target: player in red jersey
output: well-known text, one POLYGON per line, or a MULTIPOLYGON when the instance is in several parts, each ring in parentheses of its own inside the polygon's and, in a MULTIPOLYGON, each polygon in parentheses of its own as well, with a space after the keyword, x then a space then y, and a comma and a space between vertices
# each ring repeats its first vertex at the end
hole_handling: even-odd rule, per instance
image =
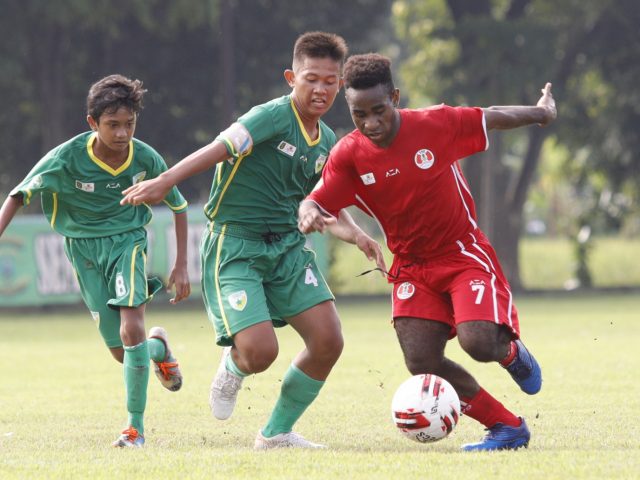
POLYGON ((516 416, 483 389, 468 371, 443 355, 447 341, 457 335, 461 347, 474 359, 481 362, 498 362, 507 369, 523 391, 532 395, 540 391, 542 379, 539 365, 520 340, 518 317, 509 287, 492 246, 477 225, 474 201, 457 160, 488 149, 487 130, 508 129, 535 124, 545 126, 556 118, 556 110, 550 83, 546 85, 536 106, 501 106, 486 108, 451 107, 443 105, 422 109, 398 109, 399 91, 393 84, 389 59, 377 54, 351 56, 344 68, 345 95, 356 130, 339 141, 332 151, 319 185, 299 208, 299 227, 302 232, 322 231, 336 220, 339 210, 354 204, 379 222, 394 258, 388 277, 393 286, 393 310, 394 326, 409 370, 414 374, 430 372, 441 376, 452 384, 460 396, 465 414, 485 425, 490 431, 481 442, 463 446, 464 451, 514 449, 528 445, 530 433, 523 418, 516 416))

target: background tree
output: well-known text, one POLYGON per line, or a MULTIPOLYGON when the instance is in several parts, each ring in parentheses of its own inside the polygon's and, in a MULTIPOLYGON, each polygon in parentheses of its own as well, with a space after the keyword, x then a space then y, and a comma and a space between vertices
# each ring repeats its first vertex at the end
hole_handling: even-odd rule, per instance
MULTIPOLYGON (((87 128, 84 118, 86 92, 91 83, 105 75, 116 72, 142 79, 149 90, 137 135, 158 149, 171 164, 211 140, 233 119, 253 105, 289 92, 281 72, 291 65, 292 46, 298 35, 308 30, 332 31, 345 36, 353 52, 376 50, 392 36, 389 19, 391 0, 355 0, 339 5, 329 0, 176 0, 169 2, 161 0, 62 0, 47 3, 40 0, 3 0, 0 21, 0 87, 4 93, 4 108, 0 112, 0 141, 2 145, 0 191, 7 192, 47 150, 87 128)), ((204 175, 188 180, 182 187, 190 201, 205 200, 211 181, 204 175)), ((327 121, 341 132, 351 128, 344 101, 340 98, 327 121)))
POLYGON ((394 2, 393 11, 398 33, 405 42, 407 60, 402 69, 402 77, 413 106, 437 102, 486 106, 501 104, 530 104, 539 98, 539 90, 547 80, 554 84, 554 94, 559 100, 559 121, 547 129, 532 127, 513 132, 490 135, 491 149, 482 157, 463 162, 479 207, 480 222, 498 251, 509 279, 515 289, 521 288, 518 257, 518 242, 523 229, 523 211, 540 159, 545 140, 551 136, 568 149, 570 163, 582 150, 585 161, 576 168, 579 175, 588 180, 593 178, 593 171, 601 171, 606 179, 599 191, 637 193, 639 173, 633 167, 633 152, 638 151, 638 131, 640 116, 637 106, 640 87, 631 80, 640 60, 639 13, 633 0, 569 0, 562 2, 550 0, 410 0, 394 2))
MULTIPOLYGON (((640 29, 640 13, 635 0, 357 0, 339 3, 330 0, 79 0, 3 0, 0 21, 0 88, 4 105, 0 112, 0 168, 0 191, 6 193, 47 150, 85 129, 84 104, 88 84, 114 71, 143 80, 149 91, 137 136, 155 146, 171 164, 210 140, 233 119, 251 106, 288 91, 281 73, 291 63, 291 46, 299 34, 308 30, 331 30, 346 37, 352 53, 379 51, 394 57, 403 93, 413 106, 440 103, 477 105, 534 103, 545 80, 552 80, 559 103, 559 120, 549 129, 532 128, 490 136, 492 147, 485 157, 463 162, 478 203, 481 224, 493 240, 514 287, 519 287, 518 243, 525 221, 533 214, 546 221, 550 231, 575 237, 584 223, 597 235, 603 232, 640 232, 638 152, 640 148, 640 29), (540 162, 554 157, 551 173, 536 184, 540 162), (397 41, 388 16, 392 8, 395 29, 402 42, 397 41)), ((342 95, 326 118, 340 136, 353 128, 342 95)), ((211 179, 202 174, 181 185, 190 201, 201 201, 207 196, 211 179)))
POLYGON ((202 101, 202 95, 212 97, 210 92, 215 66, 209 54, 214 44, 209 21, 210 7, 207 2, 191 0, 164 2, 153 0, 123 0, 86 2, 82 0, 64 0, 53 2, 5 0, 0 21, 0 87, 13 93, 0 114, 0 139, 5 154, 0 160, 4 174, 0 183, 0 190, 5 191, 12 187, 45 152, 70 137, 87 129, 85 118, 85 102, 88 86, 101 77, 116 72, 142 79, 149 90, 137 135, 155 146, 170 160, 189 151, 205 124, 213 124, 213 105, 202 101))

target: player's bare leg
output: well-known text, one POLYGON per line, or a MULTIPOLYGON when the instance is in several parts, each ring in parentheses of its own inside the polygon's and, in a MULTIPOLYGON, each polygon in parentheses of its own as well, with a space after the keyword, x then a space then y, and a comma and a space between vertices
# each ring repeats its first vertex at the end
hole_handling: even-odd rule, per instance
POLYGON ((458 340, 463 350, 475 360, 481 362, 501 361, 509 352, 509 346, 512 336, 506 327, 487 321, 469 321, 457 324, 457 332, 458 340))
POLYGON ((513 340, 513 335, 506 327, 487 321, 472 321, 460 323, 457 327, 460 345, 471 357, 480 362, 499 362, 510 374, 523 391, 529 394, 534 394, 540 391, 542 382, 541 369, 533 356, 526 348, 520 339, 513 340))
POLYGON ((292 431, 293 426, 310 404, 314 401, 342 351, 344 343, 339 320, 333 301, 325 301, 293 317, 287 319, 288 323, 299 333, 305 343, 305 347, 296 357, 286 373, 283 380, 280 394, 267 425, 257 435, 254 448, 259 450, 285 447, 302 448, 323 448, 324 446, 309 441, 292 431))
POLYGON ((465 370, 462 366, 452 361, 444 356, 444 350, 449 338, 450 328, 447 324, 441 322, 407 317, 394 319, 394 326, 404 357, 407 368, 414 375, 425 373, 430 373, 440 376, 448 381, 460 396, 472 397, 478 393, 480 386, 470 373, 465 370))
POLYGON ((109 348, 111 354, 116 361, 122 364, 124 359, 124 349, 121 347, 112 347, 114 348, 109 348))
POLYGON ((514 449, 527 445, 530 437, 526 423, 507 409, 480 386, 474 378, 462 367, 444 356, 444 351, 450 332, 450 327, 442 322, 411 318, 396 318, 394 324, 407 366, 412 374, 433 373, 449 381, 456 390, 460 398, 463 413, 485 425, 490 430, 487 436, 482 442, 462 447, 466 450, 481 450, 514 449))
POLYGON ((299 333, 305 343, 305 348, 298 354, 293 363, 301 370, 311 377, 318 380, 325 380, 341 355, 344 344, 339 318, 333 301, 325 301, 287 320, 290 325, 299 333))
POLYGON ((267 320, 239 331, 233 338, 234 346, 224 348, 218 369, 211 385, 209 402, 212 413, 215 418, 222 420, 228 419, 233 412, 244 377, 254 373, 258 373, 265 370, 271 365, 278 355, 278 342, 271 321, 267 320))
POLYGON ((123 307, 120 309, 121 319, 121 325, 120 332, 121 338, 125 346, 136 345, 145 341, 146 339, 146 334, 144 324, 144 320, 145 304, 132 308, 123 307))
POLYGON ((277 338, 271 320, 267 320, 253 325, 241 331, 234 335, 233 340, 234 345, 231 350, 231 354, 234 362, 239 369, 249 374, 259 373, 267 370, 277 357, 279 350, 277 338))

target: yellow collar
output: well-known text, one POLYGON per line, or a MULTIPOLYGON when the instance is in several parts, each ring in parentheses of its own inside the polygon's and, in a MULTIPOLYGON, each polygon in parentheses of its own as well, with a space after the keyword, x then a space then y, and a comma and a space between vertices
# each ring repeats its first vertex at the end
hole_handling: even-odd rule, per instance
POLYGON ((299 126, 308 145, 309 146, 315 146, 320 142, 321 138, 321 133, 320 122, 318 122, 318 136, 316 140, 312 140, 309 136, 305 128, 298 112, 296 108, 292 97, 290 97, 290 101, 292 109, 295 115, 298 122, 299 126))
POLYGON ((126 160, 121 166, 116 169, 114 169, 107 164, 101 160, 94 154, 93 149, 93 145, 98 134, 94 132, 89 138, 87 144, 87 152, 92 161, 98 165, 101 168, 113 176, 117 176, 129 167, 132 161, 133 153, 133 143, 131 140, 129 143, 129 149, 128 156, 126 160))

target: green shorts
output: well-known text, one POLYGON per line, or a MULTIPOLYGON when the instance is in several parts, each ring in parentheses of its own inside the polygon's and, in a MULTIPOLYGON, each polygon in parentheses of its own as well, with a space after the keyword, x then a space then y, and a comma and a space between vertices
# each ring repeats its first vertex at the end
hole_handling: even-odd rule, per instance
POLYGON ((315 252, 305 248, 305 237, 298 231, 284 233, 267 238, 235 225, 210 225, 203 235, 200 249, 202 264, 202 293, 209 318, 216 332, 216 344, 225 346, 232 345, 234 335, 249 326, 269 320, 278 328, 287 324, 285 320, 327 300, 335 300, 315 261, 315 252))
POLYGON ((133 231, 106 237, 94 238, 65 238, 65 253, 71 262, 76 274, 83 299, 90 311, 108 348, 123 346, 120 336, 120 307, 137 307, 150 301, 153 296, 162 286, 162 282, 157 278, 146 278, 146 251, 147 245, 146 230, 138 229, 133 231))

